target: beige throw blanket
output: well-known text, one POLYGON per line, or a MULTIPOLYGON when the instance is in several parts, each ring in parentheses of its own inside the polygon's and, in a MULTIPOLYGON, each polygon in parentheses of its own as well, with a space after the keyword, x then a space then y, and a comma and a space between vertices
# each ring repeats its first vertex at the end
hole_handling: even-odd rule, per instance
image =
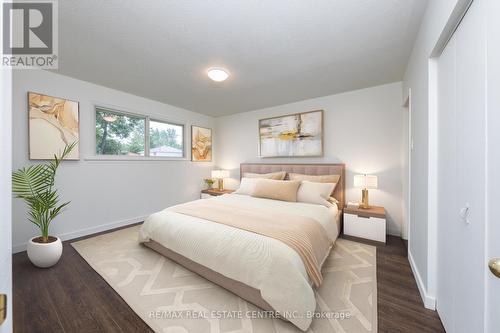
POLYGON ((323 280, 321 272, 320 261, 325 258, 332 244, 332 240, 328 238, 324 229, 318 222, 311 218, 290 214, 280 213, 267 209, 253 209, 240 205, 227 204, 213 200, 199 200, 169 208, 168 210, 178 213, 204 219, 255 233, 276 239, 284 243, 297 252, 303 262, 307 272, 315 287, 319 287, 323 280))

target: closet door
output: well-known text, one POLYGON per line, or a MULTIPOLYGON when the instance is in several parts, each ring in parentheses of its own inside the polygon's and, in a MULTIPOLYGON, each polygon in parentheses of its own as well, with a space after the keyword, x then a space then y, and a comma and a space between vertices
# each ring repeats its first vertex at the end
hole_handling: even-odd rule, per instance
POLYGON ((485 272, 486 176, 486 30, 484 5, 485 1, 475 0, 438 60, 438 262, 437 309, 447 332, 484 332, 485 292, 485 272))
MULTIPOLYGON (((487 22, 488 43, 487 60, 487 71, 488 79, 487 83, 488 95, 487 110, 488 108, 487 125, 487 181, 488 185, 487 192, 487 200, 488 204, 487 213, 487 245, 486 262, 500 257, 500 204, 497 202, 500 197, 500 150, 499 146, 500 140, 500 48, 499 38, 500 34, 500 21, 497 14, 500 13, 500 1, 496 0, 489 0, 487 12, 488 17, 487 22)), ((486 274, 486 332, 491 333, 500 332, 500 279, 489 271, 486 274)))
POLYGON ((487 93, 486 84, 486 16, 484 10, 485 0, 476 0, 472 5, 456 32, 456 74, 457 110, 458 174, 456 191, 459 208, 458 235, 455 246, 457 258, 456 285, 455 332, 484 332, 485 294, 485 279, 486 267, 485 262, 486 190, 486 100, 487 93))

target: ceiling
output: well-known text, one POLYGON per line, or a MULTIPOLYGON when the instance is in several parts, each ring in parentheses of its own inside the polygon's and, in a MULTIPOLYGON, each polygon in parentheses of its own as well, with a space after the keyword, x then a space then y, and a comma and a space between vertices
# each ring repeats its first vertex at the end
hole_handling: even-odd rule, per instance
POLYGON ((401 80, 426 6, 427 0, 274 0, 270 1, 242 0, 169 0, 134 0, 65 0, 59 2, 59 73, 212 116, 222 116, 401 80), (206 70, 211 66, 223 67, 231 71, 230 79, 221 83, 212 82, 206 75, 206 70))

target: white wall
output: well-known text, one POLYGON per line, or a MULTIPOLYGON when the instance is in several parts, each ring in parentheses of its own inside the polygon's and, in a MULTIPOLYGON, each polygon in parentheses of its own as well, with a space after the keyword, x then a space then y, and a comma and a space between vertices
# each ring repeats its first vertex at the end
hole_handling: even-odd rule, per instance
POLYGON ((453 28, 453 22, 460 10, 468 0, 442 0, 429 2, 408 64, 403 83, 403 90, 405 99, 410 88, 412 92, 412 129, 413 139, 411 193, 411 208, 409 250, 410 262, 415 273, 418 285, 426 306, 430 308, 434 308, 435 284, 435 276, 436 238, 434 214, 432 207, 435 203, 436 182, 435 175, 436 168, 435 143, 435 134, 432 130, 435 123, 434 113, 429 113, 435 102, 432 97, 434 80, 434 64, 431 58, 436 47, 447 40, 442 37, 447 35, 447 30, 453 28))
POLYGON ((406 134, 403 129, 402 87, 401 82, 385 85, 334 95, 243 113, 217 118, 216 140, 218 144, 217 151, 217 165, 222 168, 231 170, 234 181, 225 180, 226 187, 235 187, 239 178, 239 164, 243 162, 284 163, 345 163, 347 171, 346 188, 347 200, 360 201, 361 194, 359 190, 352 188, 354 173, 373 173, 379 176, 379 189, 370 191, 370 204, 384 206, 388 214, 388 232, 395 235, 400 235, 403 218, 402 207, 402 166, 403 162, 401 144, 406 134), (259 159, 258 154, 258 120, 269 117, 313 110, 324 109, 324 158, 275 158, 259 159))
MULTIPOLYGON (((186 152, 187 159, 179 161, 93 161, 84 159, 94 155, 95 130, 94 125, 94 104, 103 105, 138 113, 152 115, 159 119, 169 120, 186 125, 186 145, 190 146, 190 124, 213 127, 215 122, 213 118, 115 90, 41 70, 19 70, 14 73, 13 84, 13 165, 15 169, 34 163, 28 160, 28 135, 27 92, 32 91, 69 99, 80 101, 80 161, 65 161, 60 168, 56 183, 62 200, 71 200, 71 205, 51 224, 51 234, 69 238, 108 229, 118 225, 141 221, 144 216, 173 204, 196 199, 203 184, 203 178, 209 177, 212 163, 194 163, 189 161, 190 151, 186 152)), ((27 220, 25 205, 22 200, 15 199, 13 203, 13 242, 15 251, 23 250, 27 240, 40 232, 27 220)))
MULTIPOLYGON (((1 77, 0 86, 1 107, 0 112, 0 154, 1 158, 0 167, 0 294, 7 294, 7 317, 4 323, 0 327, 0 333, 7 333, 12 332, 12 256, 11 217, 11 179, 12 145, 11 108, 12 70, 9 68, 1 68, 0 73, 1 77)), ((0 34, 3 32, 0 26, 0 34)))

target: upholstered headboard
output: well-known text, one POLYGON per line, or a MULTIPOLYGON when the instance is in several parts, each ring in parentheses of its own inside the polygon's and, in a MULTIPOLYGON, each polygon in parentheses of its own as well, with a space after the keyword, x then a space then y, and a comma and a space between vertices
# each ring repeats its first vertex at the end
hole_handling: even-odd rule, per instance
POLYGON ((333 195, 339 202, 339 209, 343 209, 345 205, 345 164, 276 164, 254 163, 242 163, 240 166, 240 179, 244 173, 266 173, 282 171, 289 173, 297 173, 309 175, 340 175, 340 179, 338 184, 334 191, 333 195))

